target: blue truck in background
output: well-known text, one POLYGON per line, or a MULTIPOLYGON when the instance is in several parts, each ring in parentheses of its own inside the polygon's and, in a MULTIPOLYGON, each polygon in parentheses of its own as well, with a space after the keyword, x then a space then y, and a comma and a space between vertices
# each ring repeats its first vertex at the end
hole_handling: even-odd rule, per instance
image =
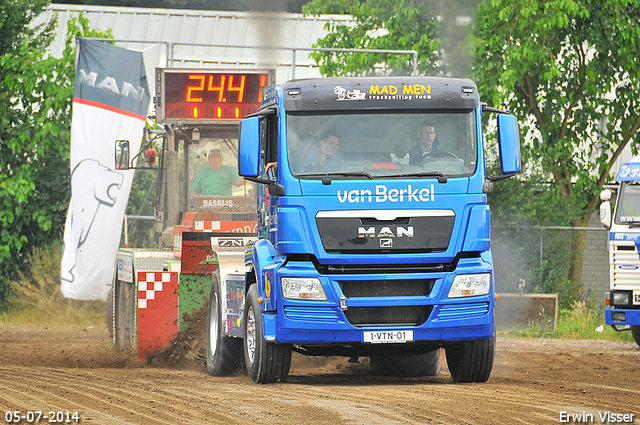
POLYGON ((490 242, 490 214, 486 195, 495 181, 520 172, 520 154, 518 130, 515 117, 481 103, 476 85, 469 79, 422 77, 358 77, 293 80, 266 90, 260 110, 239 122, 238 174, 256 184, 258 221, 257 235, 237 237, 212 236, 213 251, 221 250, 220 263, 224 263, 224 251, 243 251, 245 260, 223 276, 215 273, 210 291, 207 334, 207 367, 210 375, 226 375, 244 366, 254 383, 284 382, 288 376, 292 352, 313 356, 368 357, 373 374, 411 377, 438 375, 440 351, 442 347, 454 382, 484 382, 490 377, 495 351, 495 287, 490 242), (483 113, 496 113, 501 174, 489 177, 482 122, 483 113), (425 151, 419 135, 424 128, 432 132, 429 152, 425 151))
POLYGON ((617 187, 604 189, 600 195, 602 202, 600 209, 600 216, 602 224, 609 229, 609 260, 610 290, 605 295, 605 304, 611 308, 605 310, 606 324, 610 325, 615 329, 621 331, 630 330, 636 343, 640 346, 640 256, 638 252, 640 244, 640 157, 634 157, 628 162, 621 165, 616 177, 617 187), (611 211, 612 188, 618 193, 612 218, 611 211))

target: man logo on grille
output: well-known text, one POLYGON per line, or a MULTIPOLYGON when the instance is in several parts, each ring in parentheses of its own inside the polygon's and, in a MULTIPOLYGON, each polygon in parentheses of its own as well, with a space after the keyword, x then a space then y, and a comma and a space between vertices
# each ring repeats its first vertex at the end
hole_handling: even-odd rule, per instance
POLYGON ((379 228, 374 227, 376 226, 367 227, 359 226, 358 229, 358 237, 361 238, 404 238, 402 237, 413 238, 414 236, 414 226, 401 227, 403 226, 396 226, 394 231, 390 226, 386 226, 379 228))
POLYGON ((392 248, 393 246, 393 239, 380 239, 380 248, 392 248))

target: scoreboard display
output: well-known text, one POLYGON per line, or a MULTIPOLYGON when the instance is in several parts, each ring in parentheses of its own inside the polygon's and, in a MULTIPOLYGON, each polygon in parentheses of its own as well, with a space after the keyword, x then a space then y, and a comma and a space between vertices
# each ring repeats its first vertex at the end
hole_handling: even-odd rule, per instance
POLYGON ((267 88, 275 83, 275 71, 237 71, 194 69, 174 69, 156 68, 156 118, 158 122, 167 123, 234 123, 259 110, 263 95, 267 88))

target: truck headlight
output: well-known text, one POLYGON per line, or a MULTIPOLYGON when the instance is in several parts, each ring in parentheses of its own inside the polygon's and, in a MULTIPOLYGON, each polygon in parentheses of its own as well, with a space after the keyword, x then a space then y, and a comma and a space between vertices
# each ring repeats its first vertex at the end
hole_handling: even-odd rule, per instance
POLYGON ((281 280, 283 297, 287 299, 318 300, 327 300, 327 296, 319 279, 315 278, 301 278, 283 277, 281 280))
POLYGON ((487 273, 480 274, 458 275, 455 277, 448 295, 448 298, 455 298, 464 297, 485 295, 489 294, 490 288, 491 275, 487 273))
POLYGON ((612 305, 629 305, 631 297, 629 292, 621 292, 615 291, 611 293, 612 295, 612 305))

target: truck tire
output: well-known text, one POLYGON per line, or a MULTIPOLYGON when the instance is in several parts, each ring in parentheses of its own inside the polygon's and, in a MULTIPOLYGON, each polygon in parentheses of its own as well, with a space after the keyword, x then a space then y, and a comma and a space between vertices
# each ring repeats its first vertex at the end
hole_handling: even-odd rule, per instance
POLYGON ((391 376, 398 377, 407 377, 411 378, 427 376, 438 376, 440 372, 440 348, 427 353, 418 355, 400 355, 380 357, 370 357, 370 370, 373 375, 391 376))
POLYGON ((272 383, 278 381, 285 382, 289 372, 291 362, 292 344, 285 344, 269 343, 264 340, 264 334, 262 312, 258 302, 259 296, 257 284, 252 284, 247 292, 244 308, 243 326, 244 340, 244 356, 247 372, 254 383, 272 383))
POLYGON ((445 348, 447 362, 452 378, 456 382, 486 382, 490 375, 492 368, 495 352, 495 337, 487 340, 477 340, 451 345, 445 348))
POLYGON ((135 338, 136 334, 135 330, 136 316, 136 287, 134 284, 116 280, 114 293, 115 301, 115 311, 114 330, 113 328, 115 346, 117 350, 130 354, 135 353, 136 346, 136 342, 135 338))
POLYGON ((113 343, 114 339, 114 319, 115 305, 114 301, 115 283, 115 279, 113 284, 111 290, 109 291, 106 303, 106 322, 109 333, 110 338, 113 343))
POLYGON ((640 346, 640 326, 634 325, 635 326, 631 326, 631 331, 633 338, 638 346, 640 346))
POLYGON ((230 337, 224 335, 224 326, 225 322, 223 317, 222 298, 224 294, 222 295, 219 271, 217 270, 213 276, 210 292, 208 311, 207 330, 207 369, 209 374, 213 376, 228 376, 237 372, 242 366, 242 341, 237 338, 230 337))

